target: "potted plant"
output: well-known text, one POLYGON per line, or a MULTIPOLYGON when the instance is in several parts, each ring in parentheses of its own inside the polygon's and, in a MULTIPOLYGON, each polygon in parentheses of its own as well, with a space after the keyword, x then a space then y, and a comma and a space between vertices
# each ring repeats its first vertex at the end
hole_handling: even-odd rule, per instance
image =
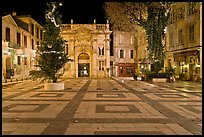
POLYGON ((41 44, 42 45, 37 47, 37 57, 36 59, 37 63, 36 67, 39 69, 30 71, 30 76, 35 79, 40 79, 41 81, 42 82, 47 81, 47 83, 45 83, 44 88, 46 90, 63 90, 64 88, 64 83, 58 83, 58 79, 63 75, 63 71, 60 71, 69 60, 68 57, 64 52, 65 47, 64 46, 65 40, 59 35, 60 33, 61 15, 57 12, 53 12, 56 10, 51 10, 57 7, 55 2, 51 4, 48 4, 49 9, 47 11, 46 18, 46 22, 44 28, 44 32, 43 39, 41 44))

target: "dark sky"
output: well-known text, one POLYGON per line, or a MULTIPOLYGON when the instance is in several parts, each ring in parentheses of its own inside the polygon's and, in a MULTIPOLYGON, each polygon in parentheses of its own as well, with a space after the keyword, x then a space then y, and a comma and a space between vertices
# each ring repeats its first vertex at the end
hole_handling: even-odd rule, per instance
MULTIPOLYGON (((106 20, 104 16, 103 5, 103 1, 101 0, 91 0, 93 1, 87 0, 83 0, 79 1, 75 0, 62 0, 63 4, 63 6, 58 8, 63 17, 63 23, 70 23, 72 18, 74 20, 74 24, 92 24, 94 19, 96 19, 96 23, 100 24, 105 23, 106 23, 106 20)), ((44 13, 47 7, 46 4, 47 1, 43 0, 1 0, 1 12, 5 15, 6 15, 13 12, 11 11, 16 11, 18 16, 19 15, 30 15, 37 21, 41 24, 43 25, 45 18, 44 13)))

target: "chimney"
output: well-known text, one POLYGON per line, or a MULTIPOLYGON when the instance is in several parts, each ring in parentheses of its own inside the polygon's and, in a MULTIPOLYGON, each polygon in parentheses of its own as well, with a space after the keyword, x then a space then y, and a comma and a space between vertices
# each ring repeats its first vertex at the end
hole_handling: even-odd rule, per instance
POLYGON ((17 14, 17 12, 13 11, 12 14, 12 16, 16 16, 17 14))

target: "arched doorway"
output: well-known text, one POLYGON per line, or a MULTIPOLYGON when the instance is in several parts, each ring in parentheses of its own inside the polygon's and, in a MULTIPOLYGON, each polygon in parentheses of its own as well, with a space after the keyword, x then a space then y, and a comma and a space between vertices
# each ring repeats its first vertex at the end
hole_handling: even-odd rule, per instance
POLYGON ((78 77, 89 77, 90 73, 90 59, 88 54, 86 53, 81 53, 80 55, 79 53, 78 60, 78 77))

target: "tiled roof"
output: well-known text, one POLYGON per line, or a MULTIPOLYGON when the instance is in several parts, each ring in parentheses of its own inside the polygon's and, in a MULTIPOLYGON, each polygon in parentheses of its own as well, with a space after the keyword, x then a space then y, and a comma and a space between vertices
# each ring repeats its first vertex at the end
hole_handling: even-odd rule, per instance
POLYGON ((28 24, 19 19, 15 17, 13 17, 13 18, 19 27, 23 28, 24 30, 28 31, 28 24))

